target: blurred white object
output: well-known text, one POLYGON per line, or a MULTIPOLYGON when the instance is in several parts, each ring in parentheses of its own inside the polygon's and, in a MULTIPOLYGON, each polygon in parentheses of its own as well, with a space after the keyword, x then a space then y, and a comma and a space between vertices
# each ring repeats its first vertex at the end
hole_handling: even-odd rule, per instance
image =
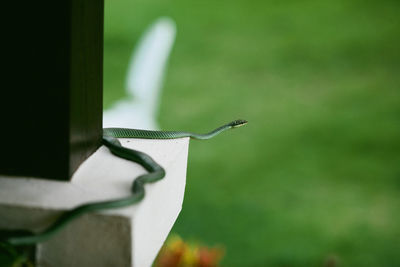
POLYGON ((120 127, 155 130, 159 129, 156 118, 163 79, 167 61, 175 39, 176 31, 176 27, 174 21, 166 16, 155 21, 144 34, 140 40, 133 54, 128 68, 126 84, 126 89, 129 97, 118 102, 110 109, 103 112, 103 127, 120 127))

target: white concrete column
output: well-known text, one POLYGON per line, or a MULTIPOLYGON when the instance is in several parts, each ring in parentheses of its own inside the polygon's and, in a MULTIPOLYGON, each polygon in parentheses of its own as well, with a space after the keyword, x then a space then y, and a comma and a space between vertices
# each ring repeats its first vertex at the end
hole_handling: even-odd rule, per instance
MULTIPOLYGON (((121 139, 121 143, 125 146, 147 153, 166 169, 166 177, 162 180, 150 185, 145 185, 146 194, 143 201, 130 207, 99 212, 84 215, 74 221, 48 241, 37 245, 36 253, 38 266, 55 266, 59 267, 68 266, 130 266, 145 267, 151 265, 177 217, 181 209, 184 194, 189 138, 168 140, 155 140, 121 139)), ((23 177, 10 177, 0 176, 0 229, 28 229, 36 231, 45 228, 64 211, 85 203, 90 202, 118 198, 129 195, 132 182, 138 175, 145 173, 144 169, 139 165, 112 155, 107 148, 103 146, 96 151, 88 160, 83 163, 74 175, 71 182, 61 182, 23 177)))

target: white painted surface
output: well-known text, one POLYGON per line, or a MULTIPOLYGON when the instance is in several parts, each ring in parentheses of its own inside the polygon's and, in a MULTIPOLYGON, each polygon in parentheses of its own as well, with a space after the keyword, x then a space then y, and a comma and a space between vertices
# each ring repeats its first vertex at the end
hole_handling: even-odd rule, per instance
MULTIPOLYGON (((125 208, 84 215, 73 222, 49 241, 39 245, 37 252, 39 266, 150 266, 169 232, 181 209, 184 194, 189 138, 169 140, 154 140, 120 139, 123 145, 149 154, 166 169, 166 177, 159 182, 145 186, 146 195, 143 201, 133 206, 125 208)), ((29 178, 16 178, 0 176, 0 228, 14 229, 23 228, 38 230, 45 228, 63 211, 91 201, 96 201, 122 197, 130 194, 130 189, 133 179, 146 171, 141 166, 126 160, 118 158, 110 153, 106 147, 102 147, 82 164, 73 177, 72 182, 61 182, 29 178)))

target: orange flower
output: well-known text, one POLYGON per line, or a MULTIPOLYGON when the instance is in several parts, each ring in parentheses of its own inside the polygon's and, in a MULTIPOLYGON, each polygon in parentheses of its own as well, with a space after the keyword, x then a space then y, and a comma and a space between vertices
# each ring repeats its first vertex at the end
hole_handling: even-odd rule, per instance
POLYGON ((222 258, 224 254, 224 250, 220 248, 212 248, 210 249, 205 247, 201 247, 198 252, 198 256, 197 267, 217 267, 219 262, 222 258))
POLYGON ((156 267, 217 267, 224 254, 224 249, 220 248, 208 248, 204 246, 200 247, 194 244, 189 245, 182 240, 179 236, 173 234, 167 241, 163 248, 161 249, 155 264, 156 267))

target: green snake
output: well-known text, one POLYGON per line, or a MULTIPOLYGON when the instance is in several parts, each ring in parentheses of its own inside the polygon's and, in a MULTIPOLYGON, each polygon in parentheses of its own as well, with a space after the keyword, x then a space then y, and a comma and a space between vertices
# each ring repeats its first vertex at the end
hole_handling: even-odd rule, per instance
POLYGON ((128 197, 105 201, 84 204, 63 213, 56 221, 43 231, 39 233, 33 233, 26 231, 7 231, 5 234, 0 232, 0 242, 13 246, 30 245, 48 240, 52 236, 74 219, 86 213, 109 209, 124 207, 134 204, 142 200, 145 195, 145 190, 144 185, 158 181, 164 178, 165 174, 165 170, 155 161, 148 155, 142 152, 123 147, 117 138, 165 139, 172 139, 176 138, 189 137, 193 139, 209 139, 228 129, 234 128, 247 124, 246 120, 236 120, 219 127, 207 134, 198 134, 190 132, 172 131, 156 131, 121 128, 107 128, 103 129, 103 137, 102 142, 114 155, 140 164, 148 173, 139 176, 133 181, 131 189, 132 194, 128 197))

